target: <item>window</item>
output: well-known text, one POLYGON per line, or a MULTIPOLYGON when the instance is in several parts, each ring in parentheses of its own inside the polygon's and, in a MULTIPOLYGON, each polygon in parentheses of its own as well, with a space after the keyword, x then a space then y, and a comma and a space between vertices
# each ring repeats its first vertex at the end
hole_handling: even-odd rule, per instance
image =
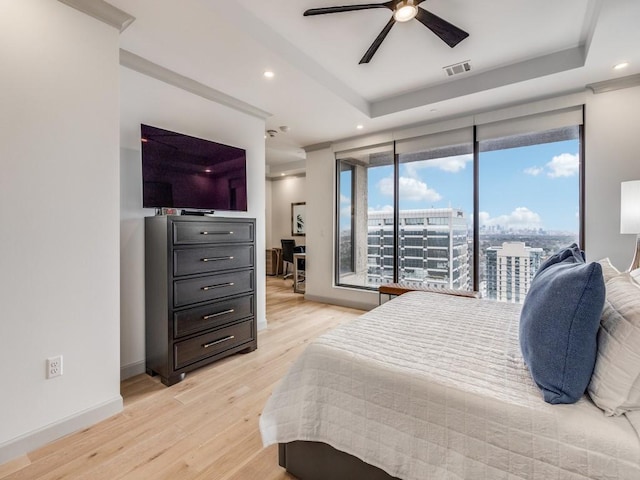
POLYGON ((581 189, 582 107, 571 108, 505 120, 504 112, 474 116, 475 127, 460 128, 337 153, 338 189, 340 196, 338 222, 336 284, 364 288, 376 288, 381 284, 399 281, 437 287, 478 290, 486 297, 502 301, 520 302, 524 300, 534 274, 545 259, 558 249, 582 238, 580 193, 581 189))
POLYGON ((338 270, 340 274, 351 272, 354 270, 354 260, 353 251, 355 246, 354 237, 354 228, 353 224, 355 216, 352 211, 353 183, 355 166, 345 163, 340 164, 339 176, 339 187, 338 191, 340 192, 338 206, 338 247, 339 255, 338 270))
POLYGON ((579 243, 580 138, 578 125, 573 127, 490 140, 479 142, 479 236, 481 247, 479 251, 479 289, 485 297, 501 301, 522 303, 529 289, 532 280, 543 259, 563 247, 575 242, 579 243), (502 258, 507 259, 502 268, 496 269, 493 262, 502 258))
POLYGON ((469 254, 468 242, 472 241, 473 185, 473 145, 472 131, 467 128, 395 142, 398 156, 398 201, 400 224, 398 231, 399 239, 420 238, 421 248, 408 250, 399 253, 400 260, 409 256, 421 259, 420 264, 411 264, 417 268, 407 269, 407 263, 401 264, 396 277, 398 281, 415 283, 426 286, 465 289, 472 289, 472 258, 469 254), (421 221, 414 223, 414 218, 421 221))
POLYGON ((392 278, 395 267, 395 248, 394 235, 395 225, 393 208, 395 193, 393 177, 394 167, 393 144, 387 144, 340 153, 338 157, 338 189, 340 193, 338 218, 337 261, 339 266, 336 270, 337 284, 373 288, 382 283, 386 283, 392 278), (374 188, 383 194, 372 199, 370 193, 374 188))

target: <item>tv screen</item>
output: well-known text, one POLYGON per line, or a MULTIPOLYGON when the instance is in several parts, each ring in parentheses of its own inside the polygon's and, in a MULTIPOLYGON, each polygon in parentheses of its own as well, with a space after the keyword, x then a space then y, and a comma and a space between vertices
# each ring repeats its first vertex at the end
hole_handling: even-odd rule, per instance
POLYGON ((141 129, 143 197, 143 208, 175 208, 213 210, 247 211, 246 171, 246 150, 142 124, 141 129))

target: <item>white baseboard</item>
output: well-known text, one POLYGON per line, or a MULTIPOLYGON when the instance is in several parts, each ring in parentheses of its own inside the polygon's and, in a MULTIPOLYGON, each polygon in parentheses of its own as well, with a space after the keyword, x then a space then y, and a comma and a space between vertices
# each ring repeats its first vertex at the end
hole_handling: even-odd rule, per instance
POLYGON ((329 297, 318 296, 316 295, 305 294, 304 298, 306 300, 340 306, 357 309, 361 310, 368 311, 376 307, 378 305, 373 305, 370 303, 361 302, 357 302, 329 297))
POLYGON ((257 325, 257 331, 259 331, 263 330, 267 328, 267 322, 266 318, 262 318, 264 319, 258 320, 257 325))
POLYGON ((32 451, 64 436, 91 426, 116 414, 122 411, 123 407, 123 399, 119 394, 116 398, 44 427, 30 432, 0 445, 0 464, 4 463, 32 451))
POLYGON ((126 365, 121 366, 120 373, 120 379, 121 381, 146 372, 145 360, 126 365))

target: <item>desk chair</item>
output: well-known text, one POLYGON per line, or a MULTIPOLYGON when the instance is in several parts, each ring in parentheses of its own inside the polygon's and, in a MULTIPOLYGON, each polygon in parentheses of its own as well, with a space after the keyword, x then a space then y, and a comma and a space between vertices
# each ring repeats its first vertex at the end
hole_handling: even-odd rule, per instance
POLYGON ((306 254, 304 246, 300 246, 295 248, 294 255, 294 269, 293 288, 295 293, 305 293, 306 273, 306 254))
POLYGON ((291 239, 281 239, 282 253, 282 258, 284 266, 283 277, 285 279, 293 276, 293 257, 295 246, 295 240, 291 239), (291 265, 292 273, 287 273, 288 271, 289 265, 291 265))

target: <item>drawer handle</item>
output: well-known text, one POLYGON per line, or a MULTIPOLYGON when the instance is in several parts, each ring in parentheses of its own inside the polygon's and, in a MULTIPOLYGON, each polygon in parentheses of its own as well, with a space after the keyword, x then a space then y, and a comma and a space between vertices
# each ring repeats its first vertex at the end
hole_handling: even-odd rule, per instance
POLYGON ((235 338, 235 336, 231 335, 228 336, 223 338, 212 342, 207 343, 202 345, 203 348, 208 348, 217 344, 218 344, 231 340, 235 338))
POLYGON ((202 287, 203 292, 204 291, 207 291, 211 289, 220 288, 234 285, 234 282, 228 282, 228 283, 213 285, 202 287))
POLYGON ((223 315, 227 314, 234 313, 235 310, 234 309, 231 309, 212 314, 206 315, 201 318, 204 320, 208 320, 208 319, 223 315))
POLYGON ((231 235, 235 232, 231 231, 227 232, 219 231, 210 232, 208 231, 201 231, 203 232, 199 232, 203 235, 231 235))
POLYGON ((227 260, 231 260, 235 258, 232 256, 224 256, 222 257, 214 257, 202 258, 201 261, 204 262, 216 261, 227 260))

